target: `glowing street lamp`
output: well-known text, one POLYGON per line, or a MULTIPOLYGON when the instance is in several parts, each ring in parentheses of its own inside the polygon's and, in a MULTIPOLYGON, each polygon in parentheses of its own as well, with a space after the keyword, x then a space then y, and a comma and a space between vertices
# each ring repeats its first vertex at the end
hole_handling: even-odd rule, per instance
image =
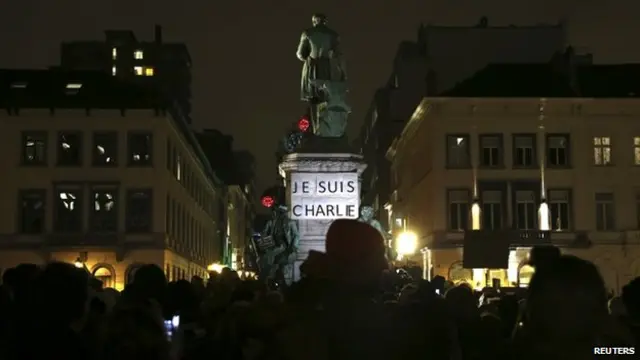
POLYGON ((208 271, 212 272, 221 273, 225 266, 219 263, 213 263, 215 264, 210 264, 207 268, 208 271))
POLYGON ((538 213, 539 219, 539 230, 544 231, 550 231, 551 229, 550 218, 549 208, 547 203, 543 198, 542 201, 539 207, 538 213))
POLYGON ((480 230, 481 226, 481 222, 480 218, 481 212, 480 206, 477 200, 474 200, 471 209, 472 230, 480 230))
POLYGON ((400 233, 396 239, 396 251, 398 255, 403 256, 408 256, 414 254, 417 249, 418 245, 418 239, 417 235, 413 232, 409 231, 405 231, 400 233))
POLYGON ((84 264, 79 257, 78 257, 74 263, 74 266, 77 268, 82 269, 86 266, 84 264))

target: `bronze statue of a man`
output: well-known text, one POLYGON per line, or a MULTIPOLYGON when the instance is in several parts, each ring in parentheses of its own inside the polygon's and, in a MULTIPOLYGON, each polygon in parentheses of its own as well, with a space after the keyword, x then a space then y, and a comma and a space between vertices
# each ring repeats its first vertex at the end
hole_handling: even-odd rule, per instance
POLYGON ((303 62, 303 66, 301 82, 301 99, 305 101, 314 102, 318 102, 319 90, 315 84, 315 80, 336 81, 342 82, 346 81, 346 73, 340 50, 339 37, 338 33, 327 26, 327 19, 325 15, 321 14, 314 14, 312 18, 313 27, 302 32, 296 55, 303 62))
POLYGON ((269 242, 273 242, 274 246, 261 254, 259 261, 260 275, 264 280, 268 280, 272 279, 281 283, 288 279, 290 282, 293 277, 293 265, 296 258, 299 241, 299 233, 297 221, 289 219, 287 207, 283 205, 276 205, 273 210, 272 217, 267 223, 262 233, 263 238, 270 238, 269 242))

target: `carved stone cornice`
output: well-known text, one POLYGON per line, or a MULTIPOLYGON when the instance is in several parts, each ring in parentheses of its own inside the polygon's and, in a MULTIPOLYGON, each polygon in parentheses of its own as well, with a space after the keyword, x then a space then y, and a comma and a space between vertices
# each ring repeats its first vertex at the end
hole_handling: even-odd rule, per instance
POLYGON ((289 173, 293 171, 298 172, 328 173, 351 172, 355 172, 360 176, 364 171, 367 166, 362 155, 349 153, 293 153, 283 157, 282 161, 279 165, 279 169, 280 175, 284 177, 289 173))

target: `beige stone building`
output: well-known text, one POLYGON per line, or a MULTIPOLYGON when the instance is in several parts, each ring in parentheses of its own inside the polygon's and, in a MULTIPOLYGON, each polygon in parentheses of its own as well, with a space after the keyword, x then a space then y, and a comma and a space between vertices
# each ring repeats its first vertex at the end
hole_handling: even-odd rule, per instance
POLYGON ((53 260, 76 263, 85 267, 108 286, 121 290, 141 264, 152 263, 162 267, 170 280, 206 275, 207 265, 220 260, 225 219, 226 190, 216 178, 196 140, 181 119, 158 94, 120 83, 116 78, 101 74, 65 73, 57 71, 3 71, 0 94, 0 139, 2 183, 0 190, 0 268, 5 269, 26 262, 40 264, 53 260))
POLYGON ((492 279, 500 279, 502 286, 527 285, 532 269, 523 267, 529 249, 545 239, 568 253, 593 261, 598 266, 609 289, 618 292, 623 285, 640 273, 640 99, 627 80, 630 71, 638 72, 637 66, 592 66, 578 70, 577 83, 582 86, 580 97, 572 87, 563 87, 540 73, 539 67, 529 68, 522 64, 519 72, 515 72, 509 85, 509 70, 493 68, 494 78, 479 74, 475 78, 486 77, 489 88, 467 81, 444 96, 423 99, 400 135, 386 153, 392 164, 393 194, 386 208, 395 232, 407 229, 419 234, 424 257, 416 253, 414 260, 425 263, 433 275, 441 275, 456 281, 467 281, 476 286, 490 285, 492 279), (479 230, 482 236, 507 236, 510 243, 509 270, 462 269, 463 241, 471 230, 479 230), (549 211, 549 222, 538 216, 543 200, 549 211), (471 210, 475 203, 480 211, 480 217, 474 217, 471 210), (533 86, 541 80, 549 85, 543 89, 533 86))
POLYGON ((231 249, 231 267, 234 269, 244 269, 246 264, 245 254, 250 243, 252 233, 250 224, 253 224, 253 210, 250 195, 249 185, 228 185, 227 190, 228 205, 227 214, 227 232, 231 249))

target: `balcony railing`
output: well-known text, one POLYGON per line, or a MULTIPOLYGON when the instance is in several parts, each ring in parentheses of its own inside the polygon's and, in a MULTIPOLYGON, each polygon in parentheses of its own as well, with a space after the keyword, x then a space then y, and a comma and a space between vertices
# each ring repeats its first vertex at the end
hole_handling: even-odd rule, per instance
MULTIPOLYGON (((510 247, 530 247, 540 245, 553 245, 561 247, 588 247, 593 242, 585 232, 562 232, 531 230, 482 230, 474 231, 475 235, 482 237, 500 236, 509 239, 510 247)), ((464 245, 465 231, 438 231, 427 237, 427 246, 434 248, 450 248, 461 247, 464 245)))

